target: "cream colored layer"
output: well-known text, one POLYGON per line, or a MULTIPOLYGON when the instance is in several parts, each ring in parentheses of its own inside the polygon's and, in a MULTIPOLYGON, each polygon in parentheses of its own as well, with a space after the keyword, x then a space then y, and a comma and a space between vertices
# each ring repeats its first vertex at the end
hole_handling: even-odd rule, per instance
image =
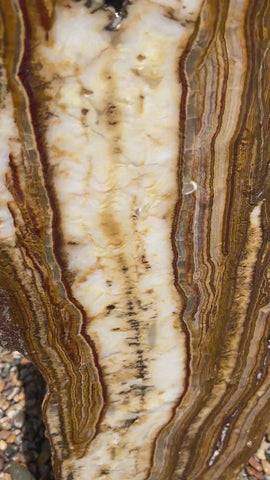
POLYGON ((99 11, 91 16, 82 3, 71 4, 72 8, 57 7, 55 22, 47 46, 41 46, 37 53, 43 64, 42 76, 50 83, 52 98, 47 136, 49 158, 60 208, 67 261, 73 276, 72 292, 85 309, 88 319, 88 332, 95 343, 106 387, 107 407, 97 435, 90 447, 88 464, 75 477, 84 480, 105 478, 115 480, 142 479, 146 477, 155 435, 168 422, 182 392, 185 373, 186 354, 180 324, 180 299, 174 284, 171 232, 175 205, 178 197, 177 168, 179 141, 179 109, 181 89, 178 78, 178 61, 201 2, 193 2, 195 10, 187 3, 138 1, 129 8, 128 17, 117 32, 105 31, 109 19, 107 13, 99 11))
POLYGON ((10 160, 8 155, 12 154, 15 158, 20 151, 21 147, 18 136, 18 131, 13 118, 13 107, 11 93, 5 89, 5 83, 3 79, 5 75, 4 67, 0 59, 1 66, 2 82, 3 88, 0 93, 0 239, 13 245, 15 241, 15 233, 13 219, 8 207, 8 202, 12 200, 12 197, 6 186, 7 184, 6 178, 10 160))

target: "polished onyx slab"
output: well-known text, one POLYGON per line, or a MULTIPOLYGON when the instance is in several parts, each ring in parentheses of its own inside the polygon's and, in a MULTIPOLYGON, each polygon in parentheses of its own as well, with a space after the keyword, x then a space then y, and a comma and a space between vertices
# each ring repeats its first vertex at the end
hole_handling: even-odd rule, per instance
POLYGON ((0 253, 1 343, 26 353, 43 375, 49 389, 42 409, 53 451, 56 479, 75 480, 230 480, 259 445, 270 417, 268 364, 269 360, 269 184, 269 1, 241 0, 148 1, 100 3, 70 0, 0 0, 1 17, 0 138, 0 253))

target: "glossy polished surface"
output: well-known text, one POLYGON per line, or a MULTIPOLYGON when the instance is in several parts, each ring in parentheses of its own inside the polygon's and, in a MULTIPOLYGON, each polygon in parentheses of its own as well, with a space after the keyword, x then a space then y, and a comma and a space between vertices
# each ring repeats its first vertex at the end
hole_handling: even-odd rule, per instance
POLYGON ((114 7, 69 0, 50 1, 0 0, 1 18, 0 247, 1 342, 27 353, 43 374, 49 388, 43 410, 53 451, 57 479, 75 480, 230 480, 258 445, 269 419, 270 380, 267 371, 269 356, 269 131, 269 46, 270 2, 250 0, 138 1, 114 7))

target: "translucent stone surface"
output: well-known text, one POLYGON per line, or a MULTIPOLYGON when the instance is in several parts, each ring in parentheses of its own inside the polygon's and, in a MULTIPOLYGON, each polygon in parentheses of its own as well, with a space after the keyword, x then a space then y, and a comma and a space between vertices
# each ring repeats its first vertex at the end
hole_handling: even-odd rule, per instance
POLYGON ((268 339, 269 335, 269 177, 267 150, 269 106, 269 3, 252 0, 138 1, 100 4, 74 0, 43 1, 0 0, 1 9, 0 247, 1 342, 26 352, 42 373, 49 387, 43 411, 53 452, 55 473, 58 480, 229 480, 258 445, 269 417, 268 339))

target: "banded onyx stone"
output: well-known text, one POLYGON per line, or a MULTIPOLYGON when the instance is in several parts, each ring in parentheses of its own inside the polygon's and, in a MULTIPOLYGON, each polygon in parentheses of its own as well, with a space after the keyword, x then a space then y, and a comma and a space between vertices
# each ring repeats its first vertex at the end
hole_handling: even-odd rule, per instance
POLYGON ((34 362, 47 382, 48 392, 42 408, 53 452, 54 468, 57 480, 230 480, 256 448, 270 419, 269 339, 270 329, 269 249, 270 189, 269 174, 269 50, 270 0, 144 0, 103 2, 66 0, 0 0, 1 11, 0 144, 0 257, 1 343, 20 350, 34 362))

